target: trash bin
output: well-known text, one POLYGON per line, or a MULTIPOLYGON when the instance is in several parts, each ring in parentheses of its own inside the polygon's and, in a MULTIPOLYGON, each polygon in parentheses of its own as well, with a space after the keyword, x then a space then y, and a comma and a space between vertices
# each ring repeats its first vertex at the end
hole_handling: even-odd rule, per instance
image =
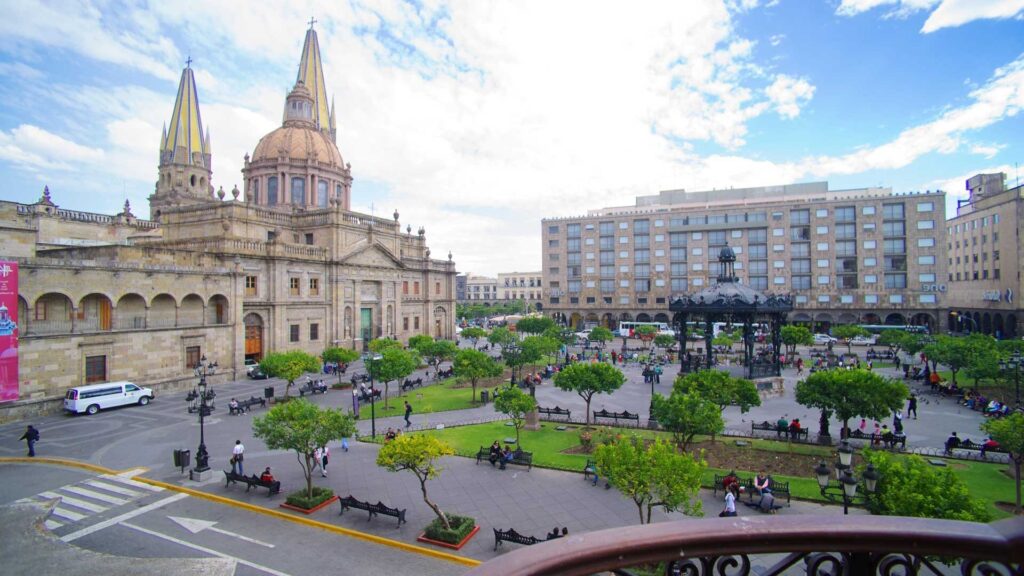
POLYGON ((488 403, 489 397, 489 392, 486 390, 482 390, 480 393, 481 402, 484 404, 488 403))
POLYGON ((190 450, 175 449, 173 452, 173 458, 174 466, 181 468, 183 473, 185 468, 190 467, 190 450))
POLYGON ((269 399, 274 398, 274 387, 270 386, 271 387, 265 387, 264 390, 264 398, 269 399))

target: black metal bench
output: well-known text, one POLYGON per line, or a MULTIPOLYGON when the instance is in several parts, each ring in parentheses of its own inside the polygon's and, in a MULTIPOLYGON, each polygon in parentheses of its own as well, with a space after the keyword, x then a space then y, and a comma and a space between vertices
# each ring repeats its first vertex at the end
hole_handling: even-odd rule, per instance
POLYGON ((421 387, 423 384, 423 378, 412 379, 406 378, 401 385, 401 388, 403 391, 410 390, 416 387, 421 387))
POLYGON ((254 406, 266 407, 266 400, 263 398, 259 398, 252 396, 248 399, 237 401, 237 407, 233 407, 229 405, 229 413, 233 415, 241 414, 249 411, 254 406))
POLYGON ((369 512, 368 521, 378 514, 382 514, 394 517, 399 521, 397 527, 406 522, 405 515, 407 509, 390 508, 379 501, 375 504, 358 500, 351 495, 339 499, 340 509, 339 515, 342 515, 346 509, 361 509, 369 512))
MULTIPOLYGON (((773 478, 769 477, 768 489, 775 498, 785 495, 787 506, 791 506, 791 495, 788 481, 784 482, 777 481, 773 478)), ((741 481, 748 495, 748 501, 752 502, 754 495, 757 491, 754 484, 756 478, 749 478, 741 481)))
POLYGON ((455 368, 451 367, 446 370, 437 370, 435 373, 435 380, 442 379, 451 378, 454 374, 454 369, 455 368))
POLYGON ((567 418, 567 419, 571 419, 571 411, 568 409, 562 409, 557 406, 554 408, 550 408, 538 407, 537 410, 539 414, 543 414, 549 416, 563 416, 567 418))
POLYGON ((788 433, 788 428, 779 428, 777 424, 774 424, 767 421, 759 422, 751 422, 751 435, 755 436, 757 432, 776 432, 777 437, 781 437, 784 433, 788 433))
POLYGON ((513 529, 501 530, 493 528, 495 539, 494 551, 496 551, 503 541, 511 542, 526 545, 531 545, 545 541, 545 540, 530 536, 525 536, 520 534, 513 529))
MULTIPOLYGON (((728 475, 715 475, 713 485, 713 495, 717 496, 717 491, 724 491, 724 480, 728 475)), ((747 483, 751 481, 748 477, 747 479, 739 478, 737 475, 737 482, 739 486, 747 486, 747 483)))
POLYGON ((588 459, 583 469, 584 477, 585 481, 592 475, 597 475, 596 468, 596 460, 588 459))
MULTIPOLYGON (((886 435, 881 435, 880 442, 890 449, 894 449, 898 444, 904 451, 906 448, 906 435, 899 433, 890 433, 887 438, 886 435)), ((849 438, 853 439, 864 440, 871 442, 873 441, 873 433, 867 433, 863 432, 858 429, 854 429, 849 434, 849 438)))
POLYGON ((610 412, 604 409, 597 411, 593 411, 593 414, 595 421, 599 418, 610 419, 614 420, 616 425, 619 423, 619 420, 634 421, 638 427, 639 425, 639 415, 634 413, 629 413, 628 411, 618 412, 610 412))
MULTIPOLYGON (((956 446, 951 449, 955 450, 958 449, 973 452, 982 453, 982 444, 974 442, 968 439, 966 439, 959 442, 956 446)), ((998 447, 996 448, 991 448, 984 450, 984 453, 995 453, 1006 454, 1005 449, 998 447)), ((947 450, 948 455, 951 451, 947 450)))
POLYGON ((302 385, 299 389, 300 397, 304 396, 305 393, 316 394, 318 393, 325 394, 329 387, 323 382, 319 380, 315 381, 311 380, 302 385))
POLYGON ((277 480, 270 482, 265 482, 255 475, 249 476, 240 475, 231 471, 223 471, 226 478, 226 488, 233 483, 243 483, 247 485, 246 492, 255 487, 261 487, 268 488, 268 497, 280 492, 281 483, 277 480))
MULTIPOLYGON (((528 470, 532 470, 532 453, 517 449, 511 453, 512 460, 504 460, 503 458, 498 460, 502 468, 508 463, 528 466, 528 470)), ((478 464, 483 460, 489 458, 490 453, 490 449, 481 446, 476 455, 476 463, 478 464)))

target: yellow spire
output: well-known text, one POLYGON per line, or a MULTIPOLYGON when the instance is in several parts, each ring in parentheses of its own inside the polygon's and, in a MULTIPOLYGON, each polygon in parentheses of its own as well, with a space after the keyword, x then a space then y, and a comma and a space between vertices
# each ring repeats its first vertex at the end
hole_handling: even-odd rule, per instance
POLYGON ((189 59, 187 67, 183 70, 171 119, 161 143, 161 157, 170 162, 192 164, 209 165, 209 138, 204 136, 194 75, 190 67, 191 59, 189 59))
POLYGON ((313 121, 318 129, 331 134, 332 120, 325 85, 321 56, 316 33, 313 27, 316 19, 311 19, 310 26, 306 34, 297 76, 296 83, 302 82, 311 93, 313 100, 313 121))

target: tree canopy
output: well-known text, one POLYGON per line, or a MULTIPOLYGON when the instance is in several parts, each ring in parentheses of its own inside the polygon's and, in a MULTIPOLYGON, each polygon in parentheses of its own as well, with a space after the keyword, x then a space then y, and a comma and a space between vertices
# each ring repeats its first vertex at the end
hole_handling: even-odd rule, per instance
POLYGON ((544 336, 529 336, 524 338, 521 344, 522 352, 522 364, 534 365, 540 362, 546 356, 554 355, 560 349, 561 344, 558 340, 544 336))
POLYGON ((625 377, 620 370, 606 363, 575 363, 568 366, 554 376, 554 384, 559 389, 576 393, 586 402, 586 423, 589 425, 591 412, 590 407, 592 397, 599 393, 611 393, 620 388, 625 382, 625 377))
POLYGON ((516 331, 527 334, 541 334, 550 328, 556 327, 554 320, 550 318, 541 316, 531 316, 519 320, 516 324, 516 331))
POLYGON ((644 439, 634 436, 629 439, 623 439, 598 447, 595 453, 595 460, 598 471, 605 476, 609 483, 633 501, 637 507, 641 523, 650 523, 652 509, 659 506, 666 512, 678 511, 693 516, 702 516, 702 504, 698 496, 702 475, 706 465, 702 458, 678 453, 672 444, 659 439, 647 444, 644 439))
POLYGON ((596 342, 603 343, 611 341, 614 337, 613 333, 608 328, 601 326, 596 326, 589 332, 588 339, 592 342, 596 342))
POLYGON ((393 339, 381 337, 383 338, 377 338, 371 341, 368 346, 369 350, 374 353, 381 354, 387 349, 396 348, 400 349, 404 348, 401 342, 393 339))
POLYGON ((903 402, 910 395, 906 385, 899 381, 883 377, 874 372, 861 369, 850 370, 842 369, 833 369, 814 372, 796 385, 795 394, 796 402, 804 406, 818 408, 835 414, 843 425, 844 437, 848 435, 848 421, 855 417, 861 417, 880 420, 885 418, 901 407, 903 402))
POLYGON ((652 325, 645 324, 637 326, 633 331, 633 335, 645 342, 650 342, 655 337, 658 332, 658 328, 652 325))
POLYGON ((813 345, 814 341, 812 332, 807 327, 795 325, 786 325, 781 328, 781 337, 782 341, 788 348, 788 354, 793 354, 798 345, 803 345, 808 346, 813 345))
POLYGON ((668 334, 661 333, 654 337, 653 344, 657 347, 665 349, 670 347, 676 343, 676 338, 668 334))
POLYGON ((725 429, 721 410, 717 404, 697 390, 685 392, 675 388, 668 397, 656 393, 652 398, 652 412, 659 425, 672 433, 674 441, 685 452, 697 434, 716 435, 725 429))
POLYGON ((987 351, 995 349, 995 340, 990 336, 979 333, 974 333, 966 337, 941 335, 936 336, 934 341, 924 346, 923 352, 930 361, 947 366, 950 370, 953 384, 957 384, 957 375, 961 370, 979 362, 979 358, 983 357, 987 351))
POLYGON ((986 421, 981 427, 989 436, 993 440, 999 443, 1000 448, 1008 452, 1014 464, 1016 489, 1016 513, 1021 514, 1021 465, 1024 458, 1024 414, 1016 412, 1006 417, 986 421))
POLYGON ((492 329, 488 337, 488 341, 492 344, 502 346, 503 348, 518 341, 518 337, 506 327, 497 327, 492 329))
POLYGON ((511 385, 501 388, 494 400, 494 407, 496 411, 508 415, 516 432, 516 445, 520 446, 520 431, 525 423, 526 414, 536 409, 536 403, 535 399, 521 390, 518 386, 511 385))
POLYGON ((859 325, 853 324, 835 325, 831 330, 831 334, 836 338, 845 342, 848 347, 848 352, 852 351, 852 339, 859 337, 866 337, 872 335, 869 331, 859 325))
POLYGON ((411 374, 419 365, 418 355, 413 351, 407 351, 401 348, 389 347, 383 351, 378 359, 368 359, 367 364, 367 370, 372 379, 385 383, 384 397, 385 411, 388 407, 388 390, 390 382, 403 378, 411 374))
POLYGON ((503 368, 492 358, 483 352, 473 349, 462 349, 456 355, 453 361, 454 374, 458 377, 470 381, 472 388, 472 401, 476 402, 476 389, 478 381, 482 378, 491 378, 501 376, 503 368))
POLYGON ((274 405, 264 416, 255 417, 253 421, 253 435, 264 442, 269 450, 289 450, 294 452, 305 476, 307 497, 312 498, 312 471, 316 464, 314 457, 314 450, 327 445, 330 441, 352 436, 355 432, 354 418, 338 409, 322 408, 302 398, 274 405))
POLYGON ((875 494, 868 500, 868 506, 874 513, 884 515, 972 521, 985 523, 991 520, 991 514, 985 504, 969 495, 966 483, 950 468, 936 468, 917 455, 909 455, 898 459, 882 451, 865 450, 863 454, 865 460, 873 464, 879 474, 875 494))
POLYGON ((319 359, 301 350, 291 350, 293 351, 269 353, 260 363, 260 370, 271 377, 278 377, 287 381, 284 397, 288 397, 289 391, 295 380, 308 372, 319 372, 321 364, 319 359))
POLYGON ((484 338, 488 335, 487 331, 480 327, 474 326, 463 329, 461 333, 461 337, 471 339, 475 345, 480 338, 484 338))
POLYGON ((426 482, 439 476, 442 469, 436 463, 442 457, 454 454, 454 448, 433 436, 422 434, 403 434, 383 445, 378 453, 376 464, 391 472, 397 472, 407 470, 413 473, 419 482, 424 501, 437 516, 446 529, 452 529, 448 519, 440 507, 428 498, 426 482))
POLYGON ((673 391, 677 390, 684 394, 692 391, 696 391, 715 404, 722 410, 726 407, 732 405, 738 406, 742 413, 746 413, 752 407, 761 405, 761 401, 755 385, 752 381, 741 378, 733 377, 727 372, 719 370, 701 370, 696 372, 685 374, 679 374, 673 384, 673 391))
MULTIPOLYGON (((342 365, 346 365, 358 359, 361 355, 354 350, 341 347, 329 347, 322 352, 322 357, 325 362, 333 362, 342 365)), ((337 371, 339 384, 341 384, 341 370, 337 371)))

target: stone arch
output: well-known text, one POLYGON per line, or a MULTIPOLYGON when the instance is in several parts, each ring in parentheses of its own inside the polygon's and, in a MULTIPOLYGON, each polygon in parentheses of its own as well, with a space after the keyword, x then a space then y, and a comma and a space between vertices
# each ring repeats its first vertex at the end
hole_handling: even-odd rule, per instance
POLYGON ((804 312, 800 312, 794 314, 792 318, 792 323, 810 323, 812 319, 810 315, 804 312))
POLYGON ((843 324, 856 324, 858 320, 857 315, 850 313, 841 313, 838 319, 838 323, 843 324))
POLYGON ((654 321, 657 322, 669 323, 669 318, 667 314, 663 313, 659 313, 654 316, 654 321))
POLYGON ((111 300, 106 294, 98 293, 92 293, 83 297, 79 303, 78 308, 76 331, 86 332, 109 331, 112 327, 112 305, 111 300))
POLYGON ((874 313, 867 313, 863 315, 863 323, 870 325, 878 325, 882 324, 881 319, 878 314, 874 313))
POLYGON ((1017 319, 1015 314, 1008 314, 1006 319, 1006 323, 1005 327, 1006 331, 1006 338, 1016 338, 1018 334, 1017 327, 1017 319))
POLYGON ((584 320, 585 323, 584 326, 588 323, 592 323, 596 325, 601 321, 596 313, 591 312, 587 314, 584 320))
POLYGON ((177 326, 194 326, 203 324, 204 316, 204 300, 199 296, 193 293, 183 298, 179 307, 177 326))
POLYGON ((264 323, 263 318, 257 313, 250 312, 244 316, 243 321, 245 332, 245 355, 246 359, 253 359, 259 361, 263 356, 263 345, 264 323))
POLYGON ((649 314, 645 313, 641 313, 636 316, 636 321, 641 322, 651 322, 651 317, 649 314))
POLYGON ((611 330, 616 325, 613 315, 610 313, 604 313, 601 318, 601 324, 602 326, 611 330))
POLYGON ((982 321, 980 325, 981 331, 985 334, 992 334, 992 322, 990 314, 987 312, 982 315, 982 321))
POLYGON ((1001 339, 1005 337, 1005 332, 1004 321, 1002 313, 995 313, 993 316, 993 335, 998 338, 1001 339))
POLYGON ((577 312, 573 312, 569 319, 570 325, 574 328, 579 328, 582 323, 582 316, 577 312))
POLYGON ((156 296, 151 300, 147 324, 148 328, 161 328, 174 327, 176 324, 177 312, 177 303, 173 296, 163 293, 156 296))
POLYGON ((145 300, 141 295, 134 293, 129 293, 121 296, 117 301, 114 313, 116 321, 116 327, 121 330, 146 329, 146 304, 145 300))
POLYGON ((209 298, 207 309, 207 324, 226 324, 230 322, 229 307, 228 299, 223 295, 217 294, 209 298))
POLYGON ((973 327, 973 331, 980 331, 981 325, 981 316, 979 312, 974 312, 972 316, 974 321, 973 327))
POLYGON ((906 318, 903 314, 899 313, 889 313, 885 318, 884 323, 887 325, 906 325, 907 323, 906 318))
POLYGON ((71 300, 66 294, 57 292, 49 292, 38 297, 33 305, 31 328, 33 334, 71 333, 74 311, 74 307, 71 300))
POLYGON ((438 339, 447 337, 446 331, 447 321, 447 312, 445 308, 441 306, 437 306, 434 310, 434 335, 435 339, 438 339))
POLYGON ((928 329, 929 333, 935 332, 935 326, 936 322, 934 318, 930 313, 920 312, 911 317, 911 324, 917 326, 924 326, 928 329))
POLYGON ((947 327, 948 331, 953 332, 959 332, 959 321, 958 317, 954 311, 951 311, 947 316, 947 327))
POLYGON ((814 315, 814 331, 818 332, 827 333, 830 329, 834 321, 832 315, 828 313, 821 312, 814 315))
POLYGON ((628 322, 633 321, 633 318, 631 314, 627 312, 624 312, 619 315, 619 321, 628 322))

